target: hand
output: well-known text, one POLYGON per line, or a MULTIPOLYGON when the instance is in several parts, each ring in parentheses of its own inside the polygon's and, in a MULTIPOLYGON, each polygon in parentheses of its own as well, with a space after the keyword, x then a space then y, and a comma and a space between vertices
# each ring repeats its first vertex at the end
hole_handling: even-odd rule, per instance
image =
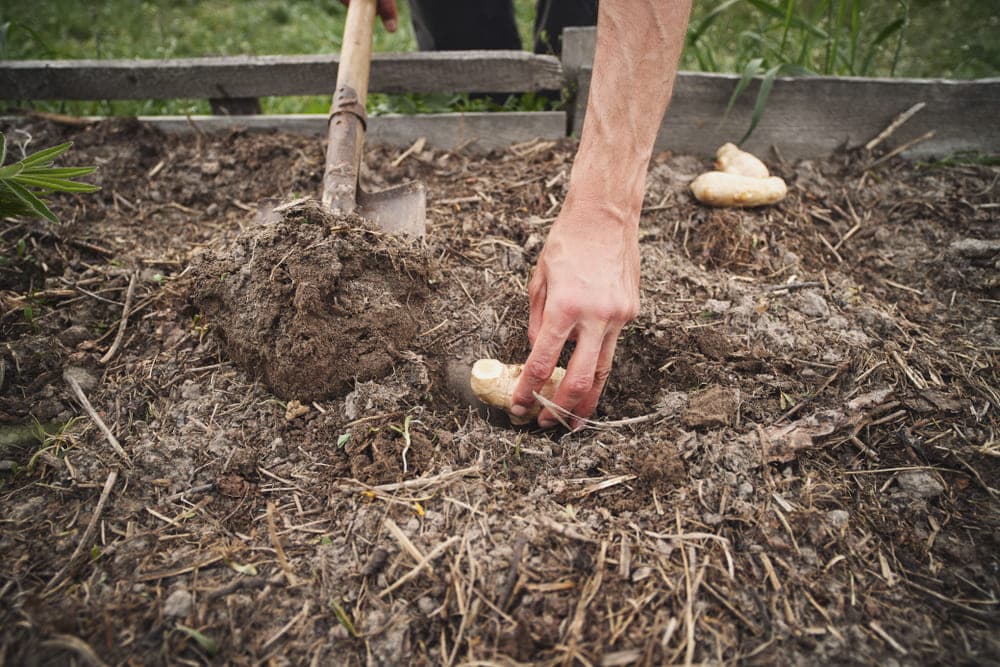
MULTIPOLYGON (((525 410, 535 402, 533 395, 551 374, 566 341, 575 340, 576 345, 554 402, 576 416, 569 425, 574 428, 593 412, 610 373, 618 337, 623 326, 637 316, 639 305, 639 254, 637 224, 628 214, 597 201, 572 202, 568 199, 549 234, 529 284, 530 313, 528 334, 532 349, 512 398, 512 411, 525 410)), ((541 427, 553 426, 557 421, 547 408, 539 414, 538 422, 541 427)))
MULTIPOLYGON (((386 30, 391 33, 396 32, 398 25, 398 14, 395 0, 377 0, 376 7, 376 13, 381 19, 386 30)), ((350 0, 340 0, 345 6, 350 4, 350 0)))

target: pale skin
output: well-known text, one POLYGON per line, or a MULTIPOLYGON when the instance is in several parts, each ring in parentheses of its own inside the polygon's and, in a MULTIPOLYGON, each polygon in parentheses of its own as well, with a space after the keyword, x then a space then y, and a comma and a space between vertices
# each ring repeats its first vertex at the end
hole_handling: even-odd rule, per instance
MULTIPOLYGON (((690 11, 691 0, 603 0, 599 6, 597 43, 586 116, 566 198, 547 239, 529 284, 530 313, 528 334, 532 349, 512 400, 515 415, 534 403, 533 392, 538 390, 551 373, 567 340, 577 342, 554 402, 574 415, 573 426, 593 413, 611 371, 616 344, 622 328, 637 316, 639 305, 639 262, 638 229, 646 174, 654 143, 671 94, 690 11)), ((556 421, 547 408, 539 414, 538 425, 550 428, 556 421)))
MULTIPOLYGON (((569 340, 576 344, 554 402, 574 415, 572 427, 593 413, 611 371, 620 330, 638 314, 640 271, 638 229, 646 174, 656 136, 672 92, 692 0, 601 0, 599 7, 597 42, 587 112, 564 203, 550 231, 528 286, 530 305, 528 335, 532 348, 512 399, 511 413, 524 415, 535 402, 533 392, 540 390, 555 368, 562 349, 569 340)), ((396 8, 393 0, 379 0, 377 11, 389 31, 396 29, 396 8)), ((548 428, 557 422, 548 408, 539 413, 538 425, 548 428)))

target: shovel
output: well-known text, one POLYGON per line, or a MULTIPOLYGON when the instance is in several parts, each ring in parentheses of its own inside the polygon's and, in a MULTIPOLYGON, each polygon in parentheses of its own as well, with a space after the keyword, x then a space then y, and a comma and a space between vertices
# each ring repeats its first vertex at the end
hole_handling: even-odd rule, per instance
POLYGON ((360 188, 359 177, 367 119, 365 109, 370 68, 373 28, 376 11, 376 0, 351 0, 347 12, 335 91, 330 110, 326 159, 321 200, 324 207, 332 213, 344 215, 355 213, 373 222, 387 232, 424 236, 426 224, 426 196, 423 184, 415 182, 402 184, 377 192, 366 192, 360 188))

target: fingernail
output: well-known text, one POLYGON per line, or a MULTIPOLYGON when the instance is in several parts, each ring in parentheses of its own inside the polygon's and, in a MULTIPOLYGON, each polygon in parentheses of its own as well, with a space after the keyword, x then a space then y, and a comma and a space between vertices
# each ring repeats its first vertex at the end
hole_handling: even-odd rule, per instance
POLYGON ((523 417, 527 415, 528 409, 524 406, 519 404, 515 404, 511 406, 510 411, 511 414, 517 417, 523 417))
POLYGON ((547 429, 555 427, 557 423, 554 419, 546 418, 539 421, 539 426, 544 429, 547 429))
POLYGON ((397 21, 394 19, 390 19, 385 22, 385 27, 388 32, 395 32, 397 29, 397 21))

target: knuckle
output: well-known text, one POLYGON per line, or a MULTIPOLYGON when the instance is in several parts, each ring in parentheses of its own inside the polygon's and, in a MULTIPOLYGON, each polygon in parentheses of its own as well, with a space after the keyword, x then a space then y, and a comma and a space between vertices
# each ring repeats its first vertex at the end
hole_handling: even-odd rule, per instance
POLYGON ((535 358, 530 359, 525 363, 523 372, 529 382, 535 384, 541 383, 548 379, 551 374, 554 367, 554 361, 550 361, 548 357, 539 356, 535 358))
POLYGON ((605 385, 611 373, 611 367, 599 367, 595 372, 594 381, 594 385, 601 387, 605 385))
POLYGON ((579 397, 588 393, 593 385, 593 378, 584 376, 578 377, 568 378, 562 382, 565 386, 567 394, 573 397, 579 397))

